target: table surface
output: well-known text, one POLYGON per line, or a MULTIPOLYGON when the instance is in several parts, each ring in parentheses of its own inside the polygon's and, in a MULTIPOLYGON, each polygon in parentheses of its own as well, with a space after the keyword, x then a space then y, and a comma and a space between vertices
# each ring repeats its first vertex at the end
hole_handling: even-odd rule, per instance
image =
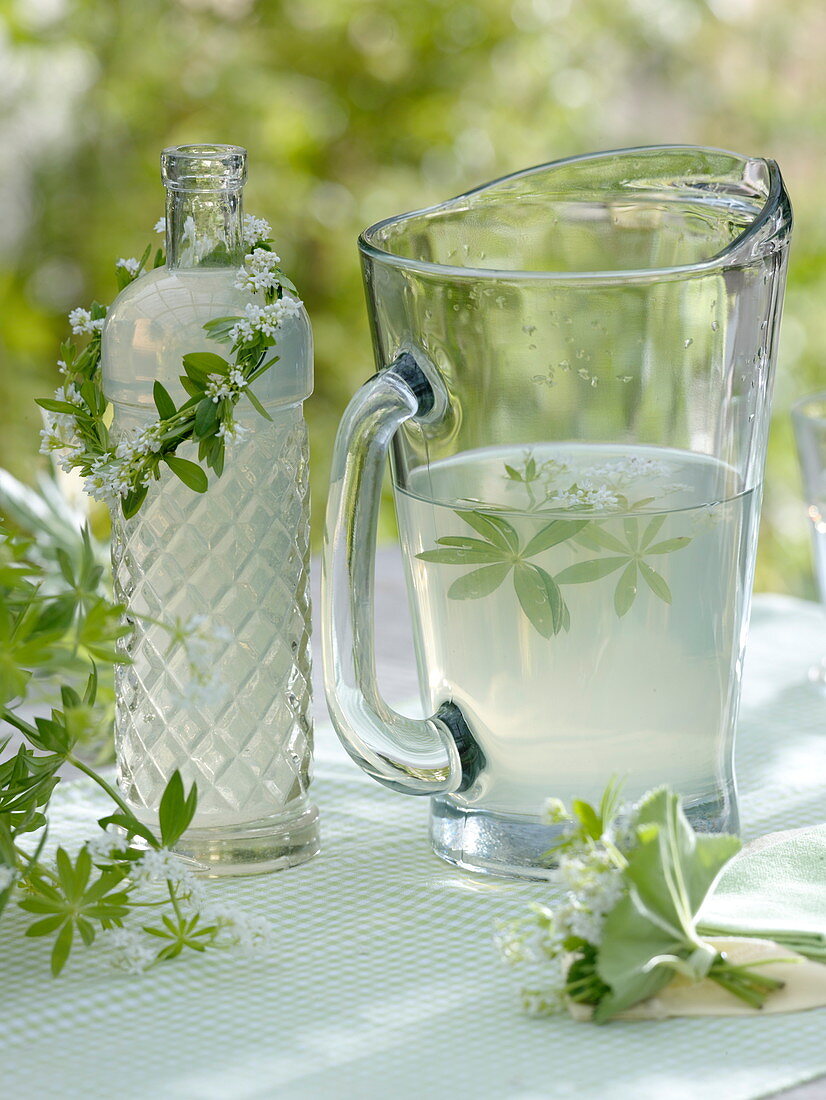
MULTIPOLYGON (((596 1029, 562 1018, 534 1021, 523 1018, 490 943, 493 918, 516 915, 535 895, 536 885, 499 883, 460 874, 433 857, 426 844, 427 801, 394 794, 368 779, 347 758, 330 731, 317 664, 314 708, 318 726, 316 798, 322 812, 322 855, 307 865, 279 874, 207 884, 230 904, 270 918, 277 932, 271 953, 260 961, 226 952, 164 965, 138 979, 112 972, 90 952, 73 961, 57 983, 48 976, 41 943, 21 938, 20 914, 8 910, 0 924, 0 990, 17 994, 0 1027, 0 1063, 4 1095, 94 1100, 117 1093, 122 1100, 358 1100, 454 1097, 459 1091, 480 1100, 627 1100, 743 1099, 771 1095, 797 1100, 826 1098, 825 1011, 786 1017, 617 1025, 596 1029)), ((813 606, 773 597, 760 598, 746 670, 741 742, 742 798, 743 817, 750 834, 822 820, 824 700, 805 684, 806 664, 820 657, 822 624, 813 606)), ((377 561, 377 661, 382 687, 390 703, 409 705, 418 691, 399 551, 381 549, 377 561)), ((97 809, 81 791, 74 807, 70 787, 55 810, 54 833, 74 844, 88 834, 97 809)))

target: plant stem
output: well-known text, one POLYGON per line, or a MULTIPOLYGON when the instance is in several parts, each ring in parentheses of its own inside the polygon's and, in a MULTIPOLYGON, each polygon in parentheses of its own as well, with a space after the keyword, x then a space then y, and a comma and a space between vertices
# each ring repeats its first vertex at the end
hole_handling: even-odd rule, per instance
POLYGON ((130 808, 117 791, 117 790, 97 773, 71 752, 66 754, 66 760, 76 768, 95 782, 115 803, 122 811, 130 817, 134 816, 130 808))

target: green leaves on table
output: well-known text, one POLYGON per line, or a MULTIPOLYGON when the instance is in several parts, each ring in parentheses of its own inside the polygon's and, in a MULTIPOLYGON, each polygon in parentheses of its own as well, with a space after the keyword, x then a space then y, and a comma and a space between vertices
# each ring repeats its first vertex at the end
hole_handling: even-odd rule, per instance
POLYGON ((548 638, 570 629, 570 612, 561 590, 562 586, 593 583, 620 572, 614 591, 614 607, 618 618, 626 615, 637 599, 641 581, 659 599, 670 605, 673 596, 664 577, 646 560, 681 550, 693 540, 683 536, 655 542, 667 516, 624 516, 622 539, 604 528, 603 522, 591 519, 554 519, 523 541, 514 525, 499 514, 476 511, 456 511, 456 515, 475 531, 477 536, 453 535, 436 539, 437 548, 419 553, 418 559, 440 565, 473 567, 471 571, 454 581, 448 590, 450 600, 481 599, 494 593, 511 575, 517 601, 524 615, 541 636, 548 638), (576 562, 554 575, 531 559, 564 542, 598 551, 607 551, 607 555, 576 562))
POLYGON ((109 928, 120 925, 129 912, 130 885, 124 881, 128 874, 128 865, 110 866, 100 871, 94 868, 90 853, 84 845, 73 862, 63 847, 57 848, 54 873, 42 867, 30 872, 26 885, 30 894, 19 902, 20 908, 39 917, 26 930, 27 937, 55 936, 51 957, 51 972, 58 976, 68 959, 76 934, 87 947, 92 944, 99 928, 109 928))

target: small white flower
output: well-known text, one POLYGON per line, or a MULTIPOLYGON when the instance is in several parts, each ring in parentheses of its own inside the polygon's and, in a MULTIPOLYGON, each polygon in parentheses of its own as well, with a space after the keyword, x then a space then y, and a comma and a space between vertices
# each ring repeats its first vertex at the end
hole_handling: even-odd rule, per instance
POLYGON ((249 428, 243 426, 234 421, 225 420, 219 426, 217 432, 218 437, 224 440, 225 444, 229 444, 242 441, 244 437, 249 434, 249 428))
POLYGON ((119 258, 116 263, 116 267, 124 268, 128 273, 134 277, 139 271, 141 266, 140 262, 137 258, 132 257, 128 258, 119 258))
POLYGON ((269 948, 272 936, 272 926, 266 918, 255 915, 251 915, 224 905, 215 904, 204 908, 201 913, 203 921, 207 924, 217 924, 224 945, 238 946, 247 953, 263 953, 269 948))
POLYGON ((4 865, 0 865, 0 894, 4 893, 16 881, 17 874, 14 868, 4 865))
POLYGON ((155 224, 153 228, 154 232, 160 234, 164 234, 166 230, 166 218, 161 216, 155 224))
POLYGON ((99 833, 85 842, 85 847, 94 861, 109 858, 113 850, 121 850, 126 842, 121 836, 107 830, 99 833))
POLYGON ((278 272, 278 265, 281 259, 277 254, 265 249, 257 248, 245 257, 245 266, 239 269, 236 276, 235 287, 253 292, 275 289, 279 285, 278 272))
POLYGON ((101 330, 104 322, 103 318, 92 320, 90 311, 79 307, 74 309, 69 313, 68 318, 73 333, 77 334, 92 333, 101 330))
POLYGON ((156 955, 154 950, 146 944, 143 936, 136 929, 116 927, 105 931, 101 934, 102 943, 113 950, 112 964, 119 969, 131 974, 142 974, 155 960, 156 955))
POLYGON ((289 297, 284 297, 274 302, 263 306, 250 303, 245 308, 246 317, 236 324, 230 331, 230 338, 234 343, 247 342, 258 332, 270 337, 275 336, 278 329, 285 319, 298 315, 302 306, 301 300, 289 297))
POLYGON ((268 240, 271 236, 272 231, 271 227, 267 221, 256 217, 250 214, 246 214, 243 219, 243 232, 245 243, 249 246, 254 246, 259 240, 268 240))
POLYGON ((540 817, 543 824, 550 825, 562 824, 571 820, 571 817, 564 803, 559 798, 551 797, 545 800, 542 806, 540 817))
POLYGON ((188 887, 193 879, 192 873, 180 858, 167 848, 149 849, 133 865, 131 876, 136 883, 153 885, 170 881, 183 887, 188 887))

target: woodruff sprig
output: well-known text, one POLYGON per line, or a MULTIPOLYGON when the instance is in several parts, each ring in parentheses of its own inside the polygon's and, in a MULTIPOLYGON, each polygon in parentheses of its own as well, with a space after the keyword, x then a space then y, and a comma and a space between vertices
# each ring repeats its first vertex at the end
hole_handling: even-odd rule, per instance
POLYGON ((25 936, 52 939, 51 969, 59 975, 77 943, 108 942, 116 966, 136 973, 186 952, 238 945, 252 949, 265 944, 270 930, 267 921, 228 910, 209 909, 197 879, 171 851, 191 822, 198 802, 195 784, 186 792, 179 772, 173 772, 160 801, 157 830, 139 820, 117 790, 78 754, 78 743, 106 725, 106 714, 97 701, 98 666, 127 660, 115 644, 129 628, 122 621, 122 608, 98 594, 91 544, 84 537, 82 559, 75 569, 64 553, 58 550, 60 574, 53 578, 31 557, 31 543, 0 528, 0 720, 20 732, 23 741, 12 750, 9 737, 0 741, 0 914, 13 899, 31 917, 25 936), (99 820, 97 835, 83 844, 74 856, 59 846, 53 860, 43 857, 50 801, 68 766, 77 770, 94 782, 114 804, 113 811, 99 820), (35 718, 22 715, 32 683, 75 673, 78 665, 87 669, 83 691, 63 683, 58 704, 35 718), (143 852, 129 845, 139 837, 143 852))
POLYGON ((708 979, 757 1010, 783 983, 754 968, 736 965, 697 932, 697 914, 722 868, 741 847, 735 836, 694 833, 681 808, 679 796, 665 787, 651 791, 635 807, 620 807, 616 783, 610 785, 598 807, 576 800, 570 810, 558 799, 548 799, 542 815, 545 823, 564 827, 562 837, 551 853, 558 861, 557 877, 567 894, 557 907, 534 904, 527 915, 498 925, 496 940, 503 960, 519 972, 523 1007, 533 1015, 548 1015, 576 1005, 588 1007, 592 1021, 603 1023, 660 991, 679 974, 693 982, 708 979))
MULTIPOLYGON (((272 250, 268 224, 249 215, 245 220, 246 243, 251 249, 236 277, 235 287, 263 295, 264 304, 249 303, 243 316, 219 317, 204 325, 208 338, 230 345, 228 357, 209 352, 194 352, 183 356, 180 381, 188 397, 179 407, 161 382, 155 381, 153 395, 158 417, 139 431, 113 439, 107 421, 109 406, 102 387, 100 366, 102 329, 108 309, 96 301, 89 310, 75 308, 68 317, 74 334, 89 336, 84 348, 71 340, 62 343, 59 366, 65 380, 52 397, 36 401, 47 413, 40 452, 57 455, 64 470, 80 469, 86 491, 112 508, 120 507, 125 518, 133 517, 143 504, 153 480, 158 480, 164 465, 191 489, 202 494, 209 486, 205 467, 220 477, 224 467, 227 443, 240 438, 244 430, 235 420, 234 409, 244 395, 264 418, 271 419, 250 386, 279 360, 271 353, 284 320, 299 313, 301 306, 294 286, 279 266, 281 260, 272 250), (198 443, 198 462, 178 456, 178 448, 189 440, 198 443)), ((146 272, 152 249, 149 245, 140 259, 119 259, 115 269, 120 290, 146 272)), ((163 249, 155 251, 153 267, 161 266, 165 260, 163 249)))

